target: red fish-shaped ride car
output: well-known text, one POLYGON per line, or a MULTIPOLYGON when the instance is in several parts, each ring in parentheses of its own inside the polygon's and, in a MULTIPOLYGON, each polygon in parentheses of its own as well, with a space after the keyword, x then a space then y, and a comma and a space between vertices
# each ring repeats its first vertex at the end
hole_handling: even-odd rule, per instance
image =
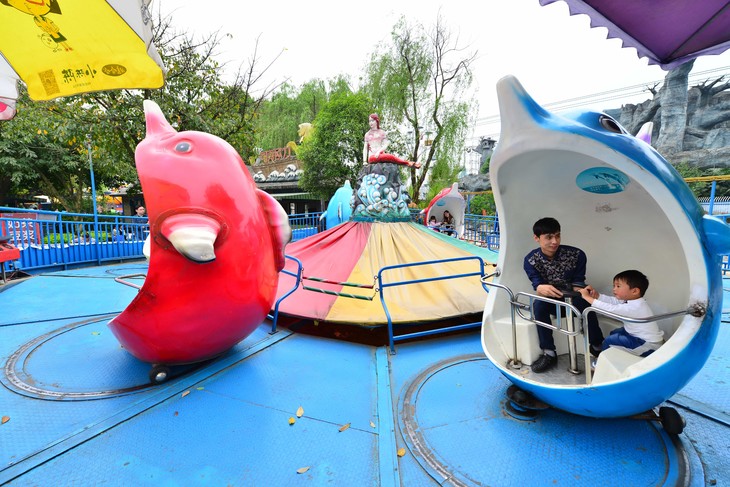
POLYGON ((257 189, 239 154, 226 141, 207 133, 188 131, 178 133, 167 121, 156 103, 146 100, 144 104, 147 131, 146 137, 136 148, 136 164, 148 211, 150 227, 149 246, 149 267, 146 279, 138 294, 123 312, 109 323, 111 330, 126 350, 142 361, 170 365, 200 362, 221 354, 245 338, 262 323, 271 307, 276 294, 279 271, 284 267, 284 248, 292 236, 287 215, 279 203, 266 193, 257 189))

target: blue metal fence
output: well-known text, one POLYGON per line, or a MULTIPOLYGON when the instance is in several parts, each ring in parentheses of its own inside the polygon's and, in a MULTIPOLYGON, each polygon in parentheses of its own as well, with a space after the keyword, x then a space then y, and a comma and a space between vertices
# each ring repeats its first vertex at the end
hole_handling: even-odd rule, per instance
POLYGON ((311 212, 304 214, 293 214, 289 215, 289 222, 292 229, 292 241, 296 241, 315 234, 323 229, 321 220, 322 212, 311 212))
MULTIPOLYGON (((461 239, 478 246, 487 248, 494 251, 499 251, 499 221, 497 216, 486 216, 466 213, 464 216, 464 226, 463 233, 458 237, 461 239)), ((421 209, 410 209, 411 217, 412 221, 423 224, 423 217, 421 214, 421 209)))
POLYGON ((461 237, 462 239, 479 246, 488 248, 489 250, 498 251, 500 238, 499 221, 497 216, 486 216, 470 214, 466 214, 464 218, 464 231, 461 237))
POLYGON ((20 249, 20 260, 13 263, 5 263, 7 270, 14 270, 10 267, 27 272, 39 270, 66 269, 77 266, 141 258, 144 241, 149 231, 146 218, 132 216, 98 215, 96 220, 93 215, 86 214, 0 207, 0 236, 9 237, 8 242, 20 249))
MULTIPOLYGON (((142 248, 149 231, 147 219, 134 216, 97 215, 96 219, 90 214, 46 211, 6 207, 0 207, 0 236, 9 237, 9 242, 20 249, 20 261, 3 263, 7 271, 19 270, 30 273, 51 270, 62 270, 81 266, 143 258, 142 248)), ((471 243, 497 251, 499 247, 498 220, 494 217, 466 214, 465 219, 465 230, 461 238, 471 243)), ((305 214, 289 214, 289 221, 292 228, 292 241, 296 241, 323 231, 322 212, 312 212, 305 214)), ((419 221, 419 210, 413 210, 412 215, 414 221, 419 221)))

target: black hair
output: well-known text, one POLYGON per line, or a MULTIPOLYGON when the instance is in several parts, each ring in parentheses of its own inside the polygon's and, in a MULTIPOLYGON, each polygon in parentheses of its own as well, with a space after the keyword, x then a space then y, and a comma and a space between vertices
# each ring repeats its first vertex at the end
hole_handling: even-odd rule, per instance
POLYGON ((614 278, 614 281, 618 280, 624 282, 631 288, 638 288, 640 291, 640 295, 643 297, 649 285, 648 278, 644 274, 637 270, 627 270, 617 274, 614 278))
POLYGON ((548 234, 557 233, 561 231, 560 223, 554 218, 550 217, 546 217, 540 219, 534 223, 533 228, 533 234, 538 237, 544 234, 548 234))

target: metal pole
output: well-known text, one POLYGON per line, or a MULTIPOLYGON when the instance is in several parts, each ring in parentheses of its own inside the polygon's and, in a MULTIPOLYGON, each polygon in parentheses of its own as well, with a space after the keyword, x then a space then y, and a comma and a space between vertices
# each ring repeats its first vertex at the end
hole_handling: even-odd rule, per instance
MULTIPOLYGON (((577 360, 576 335, 569 335, 568 338, 569 363, 569 367, 568 371, 573 374, 579 374, 580 372, 577 365, 577 360)), ((575 323, 574 321, 575 317, 572 311, 572 296, 564 294, 566 303, 571 306, 567 307, 566 312, 566 319, 567 331, 572 333, 575 332, 575 323)), ((590 348, 585 351, 585 355, 590 355, 590 348)), ((555 317, 559 323, 560 316, 555 317)), ((560 314, 558 310, 558 315, 560 314)))
POLYGON ((87 147, 89 159, 90 177, 91 182, 92 204, 93 222, 95 246, 97 265, 100 265, 101 261, 100 256, 99 236, 99 231, 97 205, 97 200, 92 155, 91 134, 89 133, 86 137, 87 147))
POLYGON ((712 215, 713 213, 714 202, 715 198, 717 181, 713 179, 711 187, 711 192, 708 211, 709 215, 712 215))

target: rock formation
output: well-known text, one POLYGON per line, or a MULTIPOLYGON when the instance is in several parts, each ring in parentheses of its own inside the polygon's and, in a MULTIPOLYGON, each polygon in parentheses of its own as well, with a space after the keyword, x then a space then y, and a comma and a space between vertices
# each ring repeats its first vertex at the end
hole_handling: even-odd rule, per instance
POLYGON ((725 81, 724 77, 709 80, 688 89, 688 77, 693 62, 689 62, 667 73, 663 86, 657 91, 652 90, 653 98, 637 105, 627 104, 618 109, 606 110, 606 113, 617 119, 629 132, 635 134, 645 122, 654 121, 652 145, 673 164, 683 162, 703 168, 715 168, 730 167, 730 89, 730 82, 725 81))
MULTIPOLYGON (((642 103, 624 105, 620 108, 604 110, 631 133, 636 134, 644 123, 653 121, 652 145, 672 164, 686 163, 704 169, 730 167, 730 83, 724 76, 690 87, 688 80, 694 61, 690 61, 668 72, 660 89, 648 87, 654 97, 642 103)), ((483 191, 492 189, 487 174, 467 175, 458 182, 462 191, 483 191)))

